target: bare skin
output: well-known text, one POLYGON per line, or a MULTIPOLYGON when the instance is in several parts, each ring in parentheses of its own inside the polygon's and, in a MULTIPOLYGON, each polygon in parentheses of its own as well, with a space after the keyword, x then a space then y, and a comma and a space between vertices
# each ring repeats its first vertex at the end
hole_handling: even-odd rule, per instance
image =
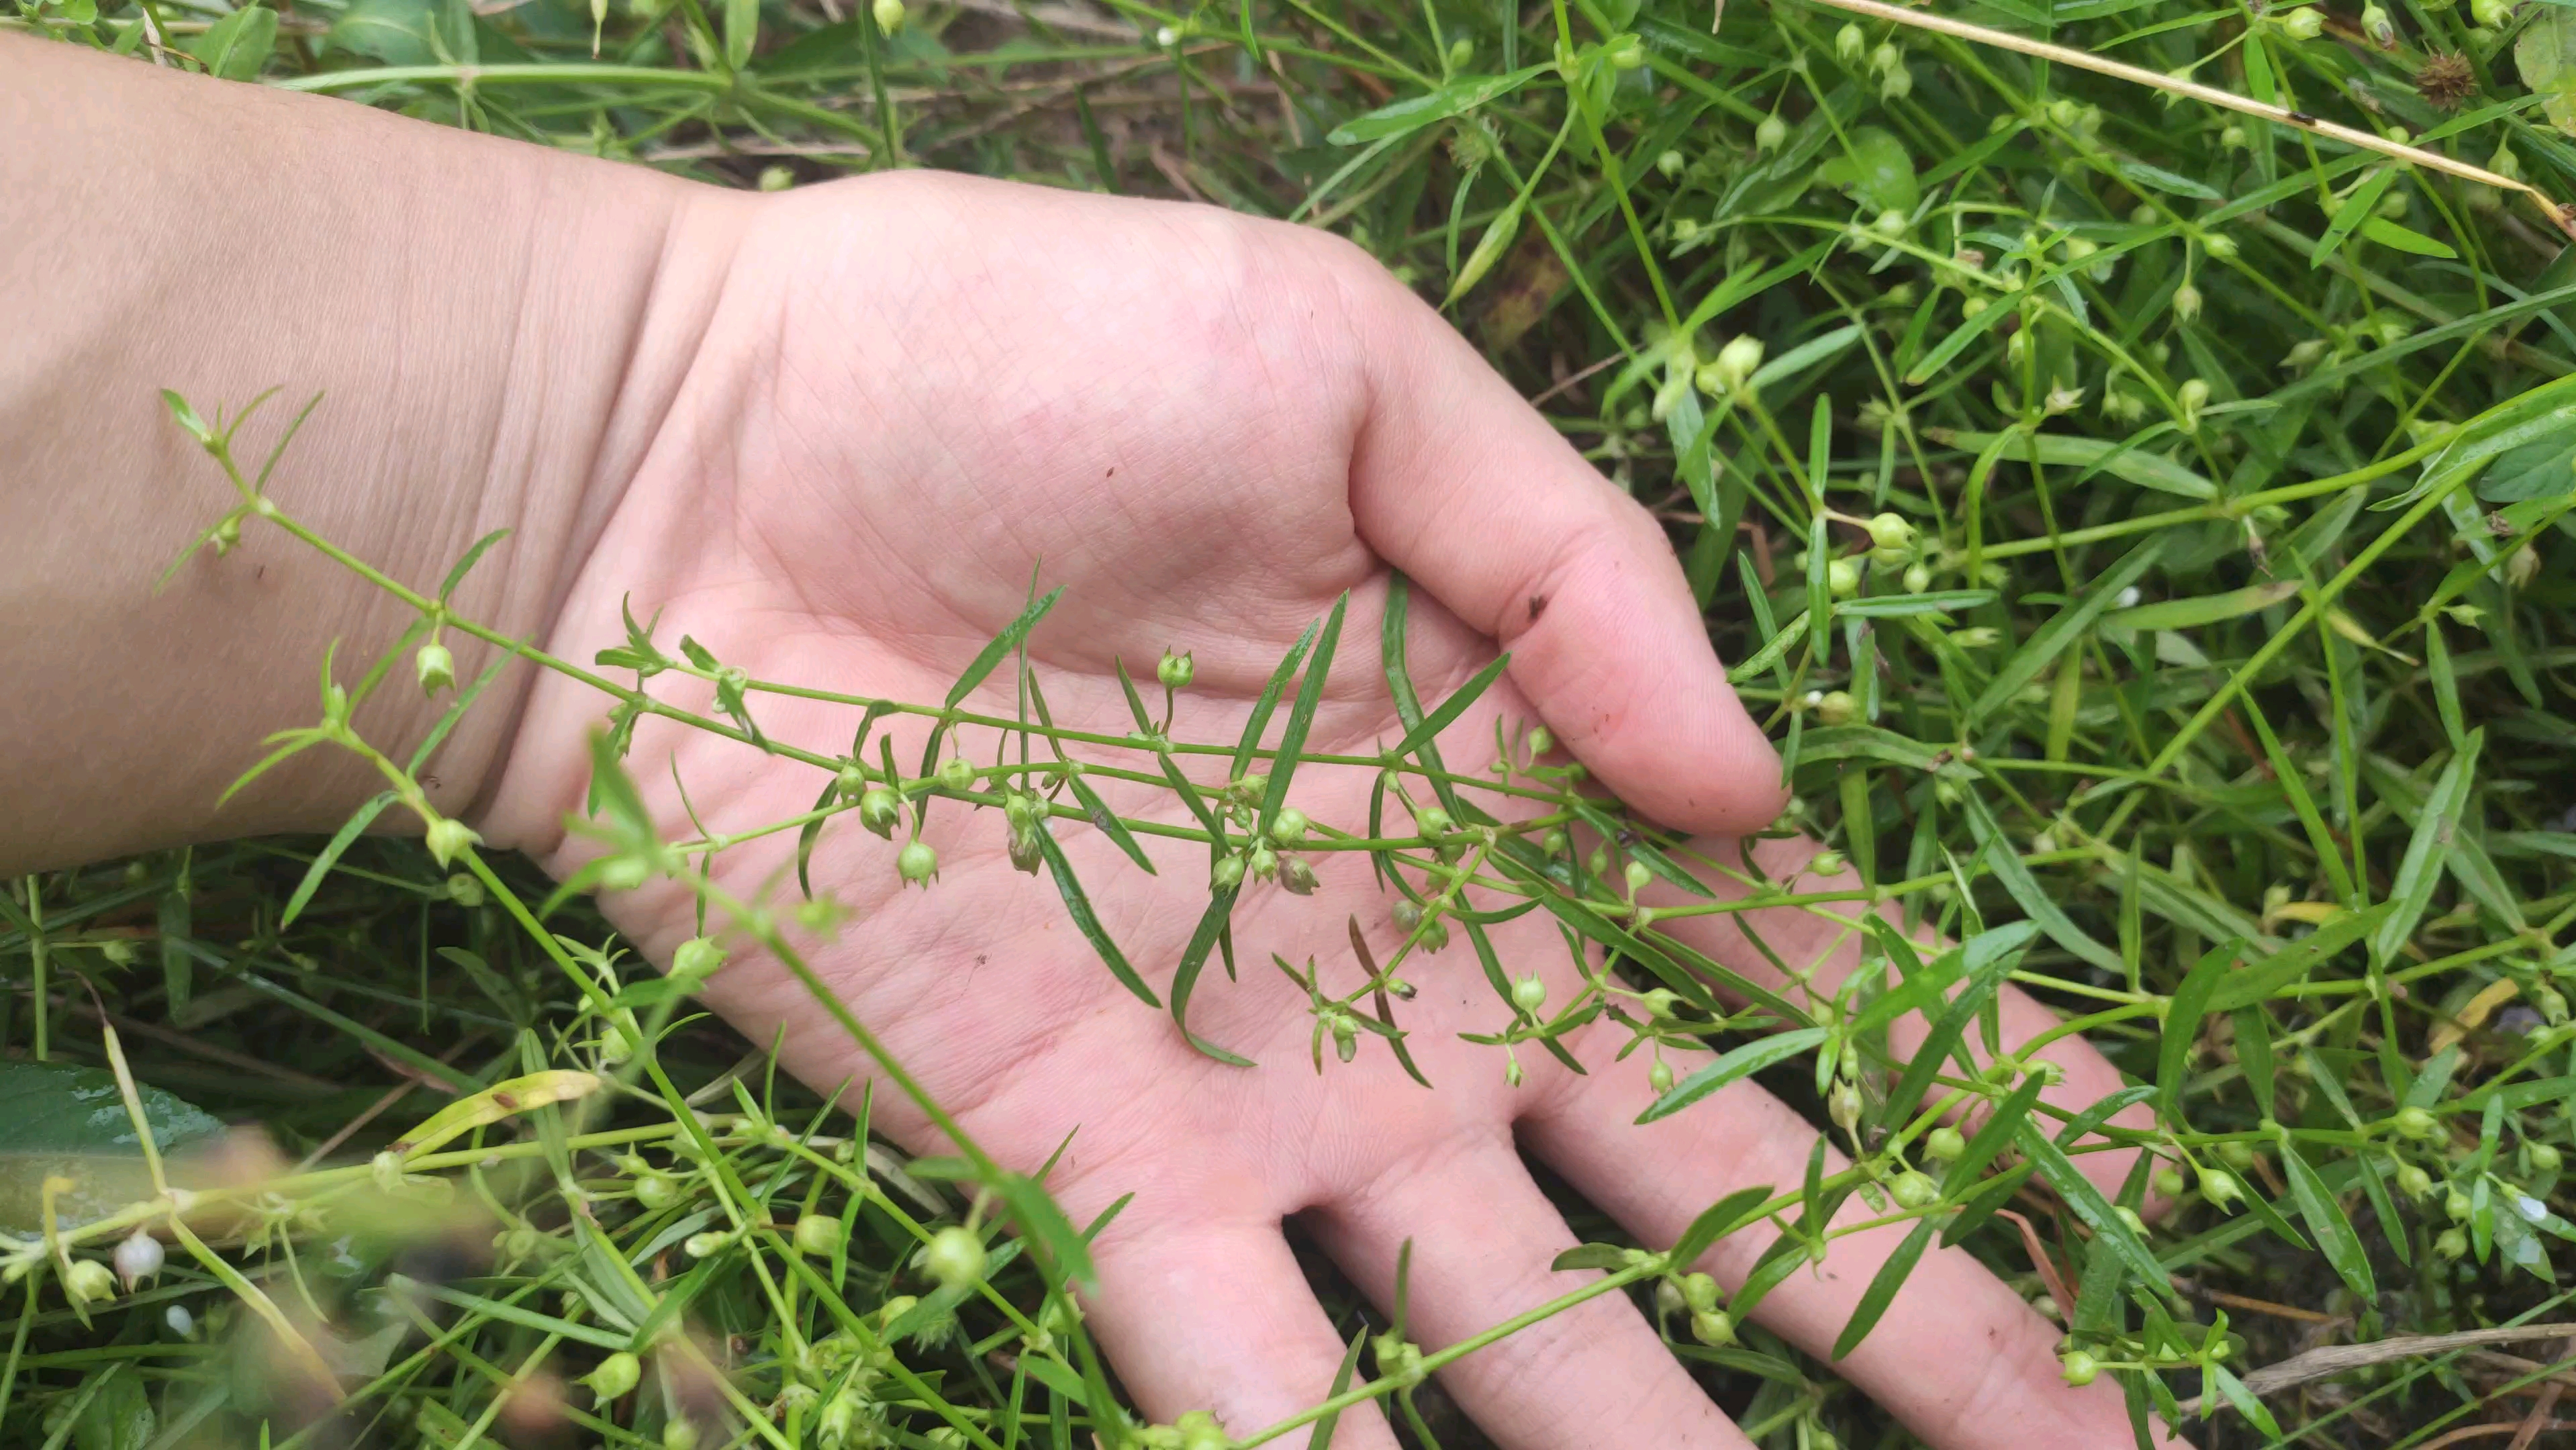
MULTIPOLYGON (((1059 722, 1125 729, 1111 661, 1195 652, 1176 734, 1229 740, 1277 656, 1347 588, 1350 641, 1374 642, 1391 566, 1416 579, 1413 670, 1436 695, 1507 647, 1511 672, 1453 731, 1455 760, 1482 761, 1496 720, 1545 722, 1607 788, 1718 854, 1777 812, 1777 761, 1729 690, 1663 536, 1428 310, 1357 251, 1317 233, 1195 209, 907 173, 756 199, 405 124, 342 105, 186 81, 18 42, 0 45, 0 121, 57 140, 0 158, 0 193, 135 233, 124 263, 196 325, 170 333, 48 280, 59 237, 0 237, 0 309, 36 316, 39 365, 0 372, 0 561, 9 566, 0 662, 28 687, 1 698, 0 795, 38 804, 0 827, 0 863, 26 866, 248 830, 329 827, 370 787, 333 768, 300 771, 222 815, 206 807, 257 732, 309 718, 317 636, 384 637, 401 621, 281 542, 191 566, 157 603, 143 586, 213 485, 148 413, 158 384, 236 399, 278 380, 336 391, 273 488, 403 577, 427 580, 495 518, 523 529, 466 607, 577 660, 618 639, 621 597, 758 676, 903 699, 933 699, 1020 605, 1033 562, 1066 594, 1029 649, 1059 722), (344 305, 234 314, 156 252, 227 218, 292 257, 366 225, 363 175, 402 169, 434 192, 384 245, 455 288, 393 298, 351 284, 344 305), (230 198, 169 209, 160 172, 85 137, 123 125, 180 135, 213 118, 230 198), (295 208, 313 173, 271 153, 364 154, 332 207, 295 208), (406 330, 441 341, 388 363, 376 339, 406 330), (521 279, 512 304, 479 301, 493 274, 521 279), (87 510, 58 502, 75 475, 96 480, 87 510), (117 748, 62 754, 67 729, 117 748), (138 781, 135 757, 179 762, 138 781)), ((1375 1046, 1319 1077, 1307 1067, 1303 997, 1266 968, 1203 981, 1191 1025, 1262 1065, 1217 1066, 1108 978, 1045 885, 1008 869, 997 818, 936 811, 937 886, 900 890, 890 846, 843 823, 824 834, 813 874, 853 915, 813 960, 989 1152, 1026 1169, 1074 1136, 1052 1185, 1077 1218, 1137 1195, 1102 1240, 1091 1322, 1149 1415, 1205 1408, 1244 1434, 1320 1399, 1341 1351, 1279 1234, 1301 1212, 1358 1284, 1384 1297, 1400 1242, 1413 1239, 1416 1334, 1436 1348, 1584 1282, 1546 1267, 1573 1238, 1522 1167, 1534 1153, 1652 1244, 1736 1186, 1795 1182, 1814 1136, 1797 1114, 1745 1084, 1644 1129, 1645 1058, 1614 1064, 1615 1031, 1577 1041, 1586 1078, 1527 1053, 1527 1082, 1507 1088, 1495 1051, 1456 1040, 1502 1019, 1464 945, 1412 966, 1411 1040, 1437 1091, 1414 1087, 1375 1046)), ((2059 1384, 2052 1327, 1963 1252, 1932 1254, 1843 1372, 1940 1447, 2130 1444, 2116 1389, 2059 1384)), ((1746 1444, 1623 1297, 1606 1297, 1466 1358, 1444 1378, 1499 1444, 1746 1444)), ((598 697, 542 677, 440 757, 441 791, 493 841, 569 871, 598 697)), ((665 830, 687 833, 672 767, 712 829, 758 826, 811 805, 814 771, 648 720, 632 763, 665 830)), ((1160 846, 1149 878, 1080 828, 1059 833, 1113 932, 1159 991, 1205 898, 1203 850, 1160 846)), ((1311 957, 1355 981, 1344 926, 1354 914, 1383 951, 1396 939, 1363 862, 1325 855, 1313 898, 1250 891, 1235 927, 1249 963, 1311 957)), ((818 1085, 872 1074, 774 963, 738 954, 707 1000, 818 1085)), ((1765 1320, 1821 1355, 1897 1236, 1853 1235, 1766 1300, 1765 1320)), ((1364 642, 1334 672, 1315 748, 1364 752, 1401 731, 1364 642)), ((653 882, 608 909, 659 960, 693 929, 681 888, 653 882)), ((1495 933, 1508 967, 1571 994, 1576 970, 1551 929, 1528 917, 1495 933)), ((760 697, 764 730, 825 752, 846 748, 851 708, 760 697)), ((1758 929, 1825 982, 1851 965, 1847 931, 1768 913, 1758 929)), ((1319 822, 1365 822, 1364 772, 1301 772, 1293 800, 1319 822)), ((2061 1042, 2059 1102, 2091 1103, 2119 1081, 2089 1047, 2061 1042)), ((747 894, 773 878, 791 843, 769 840, 719 856, 722 879, 747 894)), ((1748 976, 1772 970, 1731 925, 1674 927, 1748 976)), ((907 1147, 941 1146, 920 1116, 882 1097, 879 1124, 907 1147)), ((367 728, 388 745, 423 727, 424 709, 390 705, 367 728)), ((1373 1412, 1344 1417, 1337 1445, 1393 1444, 1373 1412)), ((1703 1266, 1733 1284, 1760 1244, 1735 1239, 1703 1266)), ((2017 996, 2006 1021, 2016 1041, 2055 1019, 2017 996)), ((1179 808, 1144 791, 1111 803, 1138 814, 1179 808)))

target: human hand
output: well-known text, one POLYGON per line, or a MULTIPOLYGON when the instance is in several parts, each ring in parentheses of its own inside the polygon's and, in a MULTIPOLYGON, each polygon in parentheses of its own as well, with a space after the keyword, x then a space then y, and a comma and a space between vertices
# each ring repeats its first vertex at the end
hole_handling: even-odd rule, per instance
MULTIPOLYGON (((1320 234, 1199 208, 1127 202, 913 173, 754 199, 710 196, 675 234, 667 291, 638 358, 643 460, 566 599, 551 644, 573 658, 621 639, 620 599, 757 678, 897 700, 934 700, 1024 603, 1032 568, 1065 595, 1027 647, 1057 722, 1117 734, 1129 727, 1113 661, 1144 669, 1169 646, 1195 657, 1174 738, 1229 741, 1297 632, 1350 590, 1346 642, 1376 638, 1391 564, 1414 578, 1412 671, 1436 699, 1508 648, 1510 674, 1450 729, 1458 761, 1482 760, 1497 722, 1543 721, 1601 782, 1660 823, 1733 837, 1766 825, 1779 807, 1777 761, 1728 688, 1653 520, 1598 476, 1449 329, 1360 253, 1320 234)), ((851 910, 851 924, 808 959, 977 1142, 1008 1167, 1033 1169, 1073 1134, 1048 1183, 1078 1221, 1135 1193, 1098 1242, 1091 1320, 1133 1394, 1158 1420, 1206 1407, 1240 1437, 1322 1399, 1342 1351, 1280 1235, 1282 1217, 1304 1212, 1344 1270, 1383 1304, 1409 1238, 1413 1336, 1436 1349, 1590 1280, 1547 1267, 1574 1238, 1521 1164, 1526 1148, 1653 1245, 1735 1187, 1797 1182, 1815 1135, 1793 1112, 1747 1083, 1646 1128, 1647 1057, 1611 1060, 1625 1032, 1603 1020, 1570 1039, 1588 1077, 1526 1052, 1527 1081, 1507 1087, 1495 1050, 1458 1040, 1509 1020, 1463 945, 1407 965, 1420 994, 1401 1011, 1428 1093, 1375 1044, 1319 1077, 1307 1069, 1307 999, 1263 963, 1272 952, 1357 985, 1346 920, 1390 950, 1389 905, 1354 854, 1320 853, 1311 898, 1250 885, 1233 915, 1246 975, 1200 982, 1190 1027, 1261 1066, 1216 1064, 1111 980, 1046 885, 1010 870, 998 819, 935 801, 926 834, 942 865, 933 890, 901 890, 891 845, 836 821, 813 852, 812 877, 851 910)), ((1961 1250, 1933 1253, 1843 1371, 1940 1447, 2129 1444, 2117 1390, 2059 1385, 2052 1327, 1961 1250)), ((1538 1448, 1618 1438, 1697 1446, 1745 1444, 1622 1295, 1563 1312, 1450 1366, 1443 1381, 1498 1444, 1538 1448)), ((717 833, 806 812, 822 782, 812 769, 649 716, 634 735, 634 774, 667 835, 694 835, 681 797, 717 833)), ((586 848, 559 823, 581 804, 596 697, 551 676, 534 687, 484 830, 568 872, 586 848)), ((1209 896, 1201 847, 1145 838, 1161 874, 1144 877, 1096 830, 1057 831, 1109 930, 1159 993, 1209 896)), ((705 999, 818 1086, 872 1074, 776 963, 743 959, 712 980, 705 999)), ((1797 1273, 1764 1301, 1765 1321, 1822 1355, 1903 1227, 1840 1238, 1822 1271, 1797 1273)), ((1366 755, 1403 732, 1365 647, 1338 661, 1308 749, 1366 755)), ((1582 989, 1584 972, 1540 913, 1491 929, 1507 972, 1539 974, 1556 1003, 1582 989)), ((749 707, 766 735, 832 755, 857 722, 852 706, 756 692, 749 707)), ((691 894, 665 881, 610 902, 611 916, 659 958, 694 931, 691 894)), ((1291 800, 1320 824, 1362 829, 1373 772, 1317 764, 1298 773, 1291 800)), ((790 832, 722 851, 712 869, 739 896, 776 884, 795 847, 790 832)), ((1674 935, 1755 977, 1772 971, 1731 926, 1675 920, 1674 935)), ((1793 965, 1849 966, 1849 933, 1786 924, 1793 965)), ((923 1114, 883 1095, 876 1124, 917 1152, 945 1149, 923 1114)), ((2066 1099, 2089 1103, 2118 1082, 2090 1051, 2068 1045, 2066 1099)), ((1119 813, 1187 820, 1169 793, 1099 782, 1119 813)), ((1764 1239, 1750 1231, 1724 1241, 1702 1266, 1734 1285, 1764 1239)), ((1391 1445, 1383 1419, 1353 1412, 1338 1444, 1391 1445)), ((918 759, 925 721, 896 717, 898 753, 918 759)), ((972 703, 1010 713, 1007 671, 972 703)), ((702 709, 703 681, 656 684, 702 709)), ((2051 1019, 2016 998, 2018 1036, 2051 1019)), ((992 759, 993 732, 966 731, 970 756, 992 759)))

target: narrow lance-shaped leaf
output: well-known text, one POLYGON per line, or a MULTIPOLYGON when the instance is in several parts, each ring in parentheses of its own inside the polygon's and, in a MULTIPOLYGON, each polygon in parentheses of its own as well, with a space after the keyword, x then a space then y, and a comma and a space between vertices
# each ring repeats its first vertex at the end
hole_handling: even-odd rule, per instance
POLYGON ((1875 1326, 1928 1245, 1937 1227, 1932 1217, 1919 1218, 1917 1224, 1875 1274, 1834 1345, 1831 1356, 1838 1361, 1849 1356, 1875 1326))
POLYGON ((1149 1007, 1160 1008, 1161 1002, 1139 976, 1102 926, 1064 853, 1043 820, 1033 824, 1043 858, 1064 901, 1069 916, 1117 980, 1149 1007))
POLYGON ((1257 820, 1257 829, 1266 832, 1285 804, 1286 795, 1324 693, 1330 667, 1347 610, 1348 595, 1345 591, 1334 603, 1309 660, 1272 765, 1257 820))
POLYGON ((1272 714, 1317 634, 1320 623, 1310 623, 1274 670, 1247 719, 1233 758, 1230 778, 1241 779, 1250 769, 1272 714))
POLYGON ((1020 646, 1030 631, 1052 608, 1063 592, 1063 586, 1059 586, 1031 604, 987 644, 969 664, 948 692, 944 702, 947 708, 954 709, 996 668, 1020 646))
POLYGON ((2392 908, 2372 937, 2372 958, 2383 964, 2392 963, 2415 931, 2443 874, 2442 861, 2459 829, 2483 741, 2483 727, 2471 731, 2445 768, 2426 801, 2396 875, 2388 903, 2392 908))
POLYGON ((1211 1044, 1188 1030, 1185 1017, 1188 1001, 1197 979, 1220 934, 1225 930, 1239 887, 1221 887, 1214 890, 1206 910, 1184 950, 1170 988, 1170 1006, 1174 1020, 1192 1046, 1207 1055, 1232 1065, 1251 1066, 1251 1061, 1211 1044))

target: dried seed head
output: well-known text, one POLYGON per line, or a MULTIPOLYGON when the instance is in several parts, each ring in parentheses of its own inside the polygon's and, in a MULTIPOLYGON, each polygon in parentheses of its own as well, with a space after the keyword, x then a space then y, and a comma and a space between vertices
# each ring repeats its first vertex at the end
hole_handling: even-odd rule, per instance
POLYGON ((2438 52, 2427 56, 2413 78, 2420 97, 2429 104, 2445 110, 2454 108, 2477 91, 2474 69, 2464 55, 2450 52, 2438 52))

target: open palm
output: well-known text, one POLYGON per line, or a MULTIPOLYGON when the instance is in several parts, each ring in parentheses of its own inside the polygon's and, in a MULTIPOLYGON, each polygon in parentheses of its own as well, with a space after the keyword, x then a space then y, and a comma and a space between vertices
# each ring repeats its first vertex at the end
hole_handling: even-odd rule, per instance
MULTIPOLYGON (((1403 733, 1374 656, 1392 565, 1414 577, 1413 676, 1435 698, 1508 648, 1512 669, 1445 737, 1464 769, 1489 759, 1495 721, 1543 723, 1604 783, 1659 822, 1724 835, 1760 827, 1779 806, 1777 762, 1726 687, 1669 551, 1650 517, 1592 472, 1459 338, 1361 254, 1321 234, 1216 212, 913 174, 758 199, 712 198, 685 224, 723 260, 672 281, 655 321, 695 340, 658 386, 649 449, 566 602, 553 644, 576 658, 619 638, 621 597, 757 677, 859 695, 933 701, 1025 602, 1032 575, 1065 593, 1027 647, 1056 722, 1116 734, 1131 728, 1114 661, 1148 672, 1167 647, 1194 656, 1173 737, 1230 743, 1279 657, 1347 589, 1348 624, 1309 750, 1366 754, 1403 733)), ((1111 979, 1047 882, 1012 870, 999 813, 934 801, 925 834, 942 866, 931 890, 904 890, 890 845, 837 818, 813 853, 812 877, 853 915, 811 958, 856 1012, 995 1158, 1031 1170, 1072 1137, 1049 1183, 1077 1220, 1136 1195, 1098 1242, 1093 1322, 1133 1394, 1159 1420, 1204 1407, 1241 1436, 1323 1398, 1343 1350, 1280 1235, 1299 1212, 1355 1282, 1384 1302, 1409 1237, 1413 1336, 1434 1348, 1541 1303, 1591 1276, 1547 1267, 1574 1238, 1522 1164, 1529 1151, 1653 1244, 1733 1188, 1798 1179, 1813 1130, 1750 1084, 1643 1129, 1647 1059, 1611 1060, 1626 1031, 1602 1022, 1571 1040, 1586 1077, 1524 1052, 1527 1081, 1507 1087, 1499 1051, 1458 1040, 1510 1020, 1465 947, 1411 961, 1400 1019, 1433 1092, 1411 1083, 1380 1043, 1315 1074, 1305 993, 1268 964, 1317 962, 1327 993, 1357 987, 1353 918, 1382 957, 1401 939, 1360 855, 1317 852, 1311 897, 1249 882, 1233 918, 1243 978, 1203 977, 1189 1025, 1258 1067, 1217 1064, 1111 979)), ((2051 1327, 1961 1251, 1933 1254, 1844 1370, 1938 1446, 2128 1444, 2117 1391, 2058 1385, 2051 1327)), ((1745 1444, 1625 1297, 1605 1296, 1455 1363, 1443 1379, 1502 1445, 1745 1444)), ((673 777, 710 830, 753 828, 808 810, 822 781, 810 768, 650 718, 635 735, 635 773, 669 833, 693 835, 673 777)), ((1209 896, 1204 847, 1146 835, 1150 877, 1097 830, 1060 820, 1055 832, 1111 934, 1161 995, 1209 896)), ((569 870, 595 698, 551 680, 531 698, 487 831, 569 870)), ((741 960, 712 981, 707 1000, 820 1086, 871 1071, 775 963, 741 960)), ((1829 1264, 1774 1291, 1763 1317, 1815 1353, 1829 1346, 1894 1237, 1840 1238, 1829 1264)), ((826 754, 847 749, 855 708, 764 693, 750 707, 765 733, 826 754)), ((1492 930, 1504 966, 1567 999, 1580 971, 1543 915, 1492 930)), ((1298 771, 1290 801, 1323 826, 1364 830, 1372 773, 1320 764, 1298 771)), ((694 932, 690 897, 660 884, 611 903, 612 914, 657 957, 694 932)), ((791 832, 724 851, 715 869, 739 893, 775 883, 795 848, 791 832)), ((1186 821, 1168 791, 1099 781, 1121 815, 1186 821)), ((878 1125, 915 1150, 943 1146, 909 1105, 881 1098, 878 1125)), ((1832 930, 1801 918, 1764 927, 1786 951, 1833 957, 1832 930)), ((1712 917, 1692 943, 1730 963, 1769 970, 1712 917)), ((1761 1246, 1745 1232, 1703 1265, 1731 1285, 1761 1246)), ((2079 1047, 2069 1093, 2096 1096, 2117 1080, 2079 1047)), ((1337 1444, 1391 1445, 1383 1419, 1352 1414, 1337 1444)), ((1005 669, 969 705, 999 715, 1017 708, 1005 669)), ((898 758, 919 761, 926 721, 895 719, 898 758)), ((1179 757, 1201 785, 1224 784, 1220 756, 1179 757)), ((998 737, 967 729, 966 752, 989 766, 998 737)))

